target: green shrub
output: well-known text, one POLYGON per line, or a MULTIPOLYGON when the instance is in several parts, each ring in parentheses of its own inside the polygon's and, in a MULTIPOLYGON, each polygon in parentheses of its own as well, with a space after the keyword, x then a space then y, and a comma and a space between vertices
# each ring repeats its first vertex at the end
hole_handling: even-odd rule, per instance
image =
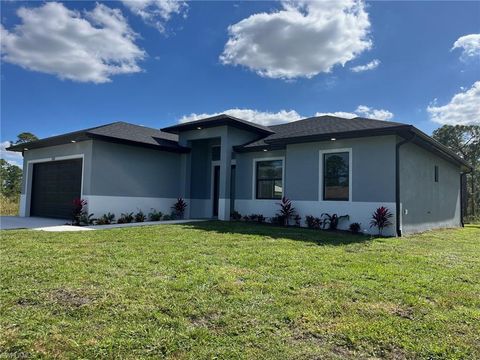
POLYGON ((107 225, 112 223, 113 221, 114 223, 115 215, 110 213, 110 212, 107 214, 105 214, 96 220, 96 225, 107 225))
POLYGON ((162 216, 163 216, 162 212, 158 211, 154 209, 152 209, 148 216, 149 221, 158 221, 162 220, 162 216))
POLYGON ((146 220, 146 216, 140 209, 135 215, 135 222, 144 222, 146 220))

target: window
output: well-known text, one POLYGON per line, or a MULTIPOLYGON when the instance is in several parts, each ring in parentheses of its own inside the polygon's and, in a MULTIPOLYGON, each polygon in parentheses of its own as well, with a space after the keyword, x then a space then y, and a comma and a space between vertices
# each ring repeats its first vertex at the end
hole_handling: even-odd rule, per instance
POLYGON ((212 149, 212 161, 219 161, 221 157, 221 147, 219 146, 213 146, 212 149))
POLYGON ((337 153, 327 153, 323 155, 323 200, 330 200, 349 201, 349 152, 339 152, 337 153))
POLYGON ((437 182, 439 181, 439 168, 436 164, 434 167, 434 181, 437 182))
POLYGON ((283 192, 283 160, 271 160, 269 161, 260 161, 256 162, 256 199, 281 199, 283 192))

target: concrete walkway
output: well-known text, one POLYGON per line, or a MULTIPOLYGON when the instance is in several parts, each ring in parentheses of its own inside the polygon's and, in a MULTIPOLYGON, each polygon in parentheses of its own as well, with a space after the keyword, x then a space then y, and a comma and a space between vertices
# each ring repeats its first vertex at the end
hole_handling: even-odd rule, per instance
POLYGON ((29 229, 53 232, 72 231, 83 231, 102 230, 118 228, 144 226, 178 224, 196 222, 206 220, 176 220, 166 221, 144 222, 138 223, 116 224, 105 225, 85 226, 84 227, 68 225, 66 220, 52 219, 48 218, 26 217, 6 216, 0 216, 0 230, 25 229, 29 229))

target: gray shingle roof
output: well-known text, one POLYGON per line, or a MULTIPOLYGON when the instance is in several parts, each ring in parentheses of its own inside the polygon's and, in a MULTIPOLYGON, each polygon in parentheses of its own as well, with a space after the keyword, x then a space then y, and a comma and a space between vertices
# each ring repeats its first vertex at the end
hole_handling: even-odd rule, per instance
POLYGON ((185 131, 197 129, 198 127, 205 128, 217 126, 227 125, 232 126, 243 129, 252 130, 264 135, 270 134, 274 133, 270 128, 265 126, 241 119, 225 114, 221 114, 219 115, 194 121, 192 121, 168 127, 162 128, 162 131, 174 133, 176 134, 181 131, 185 131))
POLYGON ((164 132, 157 129, 137 125, 124 122, 116 122, 95 128, 87 129, 86 133, 91 135, 104 136, 117 139, 124 140, 153 145, 161 145, 168 146, 177 145, 178 139, 177 135, 164 132))
POLYGON ((115 122, 109 124, 68 133, 57 136, 41 139, 37 141, 15 145, 9 148, 10 151, 21 151, 26 148, 31 149, 57 145, 73 141, 80 141, 94 138, 122 143, 133 144, 166 150, 177 151, 187 151, 188 149, 179 145, 177 135, 163 132, 157 129, 137 125, 124 122, 115 122))
POLYGON ((392 129, 407 125, 401 123, 377 120, 357 117, 358 118, 349 119, 327 115, 322 116, 313 117, 284 124, 269 126, 275 133, 257 141, 245 145, 246 148, 253 147, 264 146, 270 143, 277 142, 288 139, 300 138, 323 135, 332 135, 341 133, 345 133, 366 131, 386 129, 392 129))

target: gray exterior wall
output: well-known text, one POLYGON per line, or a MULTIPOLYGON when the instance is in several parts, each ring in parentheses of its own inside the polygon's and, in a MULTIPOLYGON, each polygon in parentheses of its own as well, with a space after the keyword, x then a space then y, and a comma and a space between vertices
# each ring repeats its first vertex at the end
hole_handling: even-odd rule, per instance
POLYGON ((181 158, 180 154, 127 145, 98 141, 93 141, 92 173, 91 188, 87 195, 139 197, 177 198, 180 193, 180 174, 181 158))
POLYGON ((461 226, 460 211, 460 167, 455 165, 416 145, 408 143, 400 147, 400 192, 402 233, 406 234, 423 231, 440 227, 454 227, 461 226), (434 165, 439 166, 439 182, 434 181, 434 165))
POLYGON ((395 196, 395 144, 396 136, 382 136, 309 143, 287 145, 286 158, 286 196, 293 200, 307 200, 314 201, 319 200, 320 150, 352 148, 352 202, 395 202, 395 196))
POLYGON ((375 137, 295 144, 289 144, 285 150, 254 152, 237 154, 237 199, 252 199, 253 183, 253 162, 255 158, 285 157, 285 176, 284 183, 286 196, 292 200, 301 201, 319 201, 320 150, 352 148, 352 201, 365 202, 395 202, 395 175, 395 136, 385 136, 383 137, 375 137))
POLYGON ((261 158, 284 157, 286 152, 283 150, 279 150, 275 151, 259 152, 254 152, 240 153, 236 154, 236 199, 253 199, 253 191, 254 173, 253 166, 254 159, 261 158))

